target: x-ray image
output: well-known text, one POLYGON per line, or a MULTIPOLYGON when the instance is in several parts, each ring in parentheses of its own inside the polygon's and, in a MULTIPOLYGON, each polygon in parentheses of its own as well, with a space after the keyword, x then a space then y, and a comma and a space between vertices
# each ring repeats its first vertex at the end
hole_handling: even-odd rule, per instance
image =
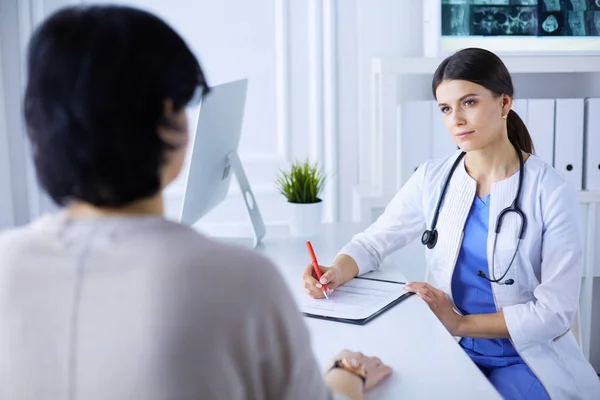
POLYGON ((588 14, 581 11, 569 11, 565 13, 543 13, 541 16, 542 19, 540 35, 547 36, 587 36, 590 29, 590 19, 593 25, 593 18, 586 18, 588 14))
POLYGON ((586 36, 586 30, 585 15, 583 11, 568 11, 566 16, 567 24, 566 23, 567 32, 566 36, 586 36))
POLYGON ((586 8, 584 9, 587 11, 600 11, 600 0, 583 0, 580 2, 584 3, 586 8))
POLYGON ((568 11, 585 11, 589 10, 600 9, 600 0, 539 0, 536 2, 540 7, 540 11, 543 12, 568 11))
POLYGON ((600 11, 592 11, 594 12, 590 12, 586 13, 587 19, 586 23, 587 21, 588 36, 600 36, 600 11))
POLYGON ((559 12, 555 12, 553 13, 544 13, 540 14, 541 29, 539 31, 539 35, 544 36, 562 36, 564 33, 564 14, 559 12))
POLYGON ((588 1, 586 0, 569 0, 569 3, 566 8, 567 10, 576 11, 585 11, 588 9, 587 5, 588 1))
POLYGON ((452 5, 442 5, 442 35, 461 36, 470 36, 470 10, 469 5, 454 4, 452 5))
POLYGON ((535 35, 537 30, 537 11, 535 7, 525 7, 511 6, 509 7, 472 7, 472 34, 477 35, 513 35, 528 36, 535 35))
POLYGON ((442 0, 442 35, 449 36, 600 36, 600 0, 442 0))
POLYGON ((475 5, 509 5, 509 0, 472 0, 470 4, 475 5))
POLYGON ((550 12, 561 11, 561 0, 542 0, 537 3, 541 5, 542 11, 550 12))
POLYGON ((531 6, 537 6, 538 2, 538 0, 510 0, 509 4, 512 5, 531 6))

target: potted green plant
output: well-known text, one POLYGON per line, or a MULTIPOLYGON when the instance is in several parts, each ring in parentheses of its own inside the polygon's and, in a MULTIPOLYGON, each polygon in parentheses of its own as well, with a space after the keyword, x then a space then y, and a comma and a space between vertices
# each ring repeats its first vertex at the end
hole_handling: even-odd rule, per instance
POLYGON ((277 179, 277 184, 279 192, 286 198, 291 207, 290 234, 293 236, 312 236, 318 233, 321 224, 322 214, 322 199, 319 197, 324 187, 326 178, 322 171, 319 167, 317 162, 312 163, 308 160, 302 162, 294 161, 288 171, 280 170, 277 179))

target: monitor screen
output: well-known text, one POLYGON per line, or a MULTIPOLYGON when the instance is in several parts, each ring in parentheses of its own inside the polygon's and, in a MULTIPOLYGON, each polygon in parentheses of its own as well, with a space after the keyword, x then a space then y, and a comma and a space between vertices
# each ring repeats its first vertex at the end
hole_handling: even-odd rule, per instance
POLYGON ((232 174, 229 158, 230 154, 237 153, 243 122, 247 88, 247 79, 240 80, 211 87, 211 92, 203 98, 200 109, 197 126, 193 144, 180 220, 185 225, 192 225, 223 201, 228 192, 232 174))

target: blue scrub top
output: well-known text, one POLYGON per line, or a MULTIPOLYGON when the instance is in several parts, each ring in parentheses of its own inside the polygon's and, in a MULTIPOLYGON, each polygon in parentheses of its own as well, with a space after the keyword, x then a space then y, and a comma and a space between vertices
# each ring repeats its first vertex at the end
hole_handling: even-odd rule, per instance
MULTIPOLYGON (((484 314, 497 312, 493 296, 490 282, 478 276, 477 271, 482 270, 488 275, 488 264, 486 250, 489 222, 489 206, 490 194, 482 199, 476 196, 469 213, 464 229, 464 238, 454 271, 452 281, 452 293, 455 304, 463 314, 484 314)), ((460 343, 463 348, 470 350, 480 355, 499 357, 520 357, 508 339, 483 339, 463 338, 460 343)))
MULTIPOLYGON (((488 265, 486 251, 489 222, 489 207, 490 195, 482 199, 475 197, 464 227, 464 237, 452 278, 452 291, 455 304, 463 314, 484 314, 497 312, 493 297, 491 283, 477 275, 478 270, 488 271, 488 265)), ((464 337, 460 343, 467 354, 486 376, 504 399, 511 400, 523 399, 550 400, 543 386, 516 351, 509 339, 478 339, 464 337)))

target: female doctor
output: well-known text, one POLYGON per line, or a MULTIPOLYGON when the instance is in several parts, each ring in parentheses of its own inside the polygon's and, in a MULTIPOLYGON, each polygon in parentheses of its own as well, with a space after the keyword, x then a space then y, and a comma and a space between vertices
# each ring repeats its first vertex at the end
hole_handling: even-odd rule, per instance
POLYGON ((444 60, 434 74, 432 88, 445 126, 461 150, 441 159, 424 162, 394 197, 378 220, 363 232, 356 235, 338 254, 330 267, 322 267, 324 274, 319 284, 308 265, 303 274, 305 290, 314 298, 322 298, 321 284, 327 284, 330 291, 356 276, 378 268, 385 257, 419 237, 425 247, 428 282, 411 282, 406 287, 423 299, 505 399, 600 399, 600 381, 578 346, 570 327, 578 306, 582 265, 582 242, 579 224, 579 206, 575 189, 555 170, 533 154, 532 140, 523 122, 511 108, 513 92, 512 80, 506 67, 496 55, 483 49, 469 48, 458 52, 444 60))

